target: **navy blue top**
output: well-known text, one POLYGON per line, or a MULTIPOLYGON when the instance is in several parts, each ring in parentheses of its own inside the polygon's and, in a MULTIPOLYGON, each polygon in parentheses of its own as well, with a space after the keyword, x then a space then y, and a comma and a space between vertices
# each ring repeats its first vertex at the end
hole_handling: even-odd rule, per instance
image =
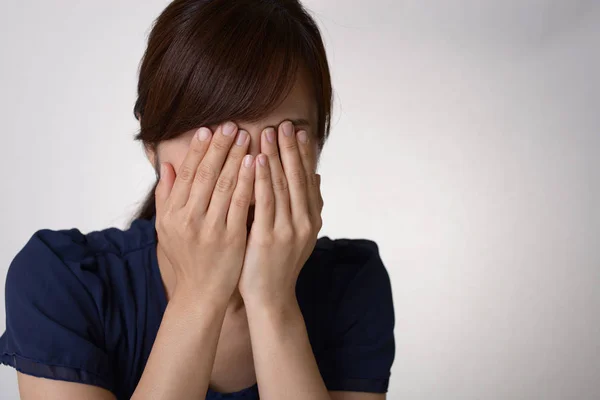
MULTIPOLYGON (((6 331, 0 338, 0 362, 29 375, 99 386, 113 392, 117 399, 129 399, 140 379, 156 336, 167 303, 156 254, 157 241, 154 220, 138 219, 125 231, 114 228, 83 234, 77 229, 51 230, 45 229, 37 231, 16 256, 9 267, 6 283, 6 331)), ((331 239, 326 236, 318 239, 314 250, 299 275, 296 292, 314 354, 327 389, 383 393, 387 391, 395 350, 394 335, 394 311, 389 277, 380 257, 376 243, 366 239, 331 239)), ((206 399, 259 399, 257 383, 236 393, 219 393, 209 389, 206 399)))

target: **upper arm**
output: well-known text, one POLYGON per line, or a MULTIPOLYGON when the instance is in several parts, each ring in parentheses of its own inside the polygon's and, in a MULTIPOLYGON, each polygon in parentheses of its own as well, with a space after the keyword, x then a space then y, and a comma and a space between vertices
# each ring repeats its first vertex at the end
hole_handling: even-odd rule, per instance
POLYGON ((330 319, 332 324, 326 346, 319 356, 319 366, 326 385, 330 391, 340 391, 334 395, 341 399, 382 399, 388 388, 395 351, 394 331, 395 319, 390 279, 375 243, 371 241, 351 242, 339 245, 346 247, 339 250, 344 254, 344 262, 348 263, 348 268, 356 271, 345 285, 345 289, 336 312, 330 319))
POLYGON ((56 380, 40 378, 18 372, 17 374, 20 396, 22 400, 35 400, 39 399, 52 400, 78 400, 82 399, 93 400, 116 400, 115 396, 108 390, 95 386, 78 383, 56 380))
POLYGON ((329 393, 332 400, 386 400, 386 393, 373 393, 357 392, 335 391, 330 391, 329 393))
MULTIPOLYGON (((78 253, 84 251, 69 236, 59 232, 37 231, 10 264, 6 280, 6 331, 0 338, 0 363, 13 367, 23 376, 46 378, 53 381, 41 380, 45 385, 53 384, 56 380, 80 383, 111 390, 115 389, 112 367, 104 342, 104 327, 97 296, 101 296, 100 281, 93 275, 94 284, 86 281, 87 273, 81 266, 81 258, 78 253)), ((26 382, 39 382, 40 379, 31 380, 26 378, 26 382)), ((41 384, 35 383, 33 388, 39 388, 41 384)), ((27 397, 35 398, 35 392, 27 397)), ((21 385, 25 390, 27 385, 21 385)))

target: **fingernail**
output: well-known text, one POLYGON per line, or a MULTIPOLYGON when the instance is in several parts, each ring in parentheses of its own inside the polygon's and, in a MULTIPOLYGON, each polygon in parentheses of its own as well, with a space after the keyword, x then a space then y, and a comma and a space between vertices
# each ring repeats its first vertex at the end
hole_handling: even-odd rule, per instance
POLYGON ((245 144, 246 140, 248 135, 246 131, 242 130, 241 129, 238 133, 237 142, 236 140, 236 145, 241 146, 245 144))
POLYGON ((275 139, 275 133, 273 128, 269 128, 264 132, 266 132, 266 136, 269 143, 274 143, 275 139))
POLYGON ((252 155, 246 155, 244 158, 244 166, 246 167, 250 167, 252 165, 253 157, 252 155))
POLYGON ((231 136, 234 132, 236 128, 236 125, 232 122, 227 122, 223 127, 223 134, 226 136, 231 136))
POLYGON ((211 135, 211 134, 210 130, 204 127, 203 127, 198 130, 196 135, 197 135, 198 140, 202 141, 206 141, 211 135))
POLYGON ((308 141, 308 137, 306 131, 300 131, 298 134, 298 140, 303 143, 306 144, 308 141))
POLYGON ((260 154, 258 158, 260 163, 262 166, 266 166, 267 164, 267 158, 264 154, 260 154))
POLYGON ((284 123, 283 128, 284 134, 289 137, 292 135, 293 131, 293 126, 291 122, 288 121, 284 123))

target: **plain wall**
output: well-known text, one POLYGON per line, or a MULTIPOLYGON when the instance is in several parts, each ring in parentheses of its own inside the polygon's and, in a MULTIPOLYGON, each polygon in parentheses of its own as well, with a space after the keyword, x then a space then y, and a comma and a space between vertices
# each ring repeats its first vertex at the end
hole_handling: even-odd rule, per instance
MULTIPOLYGON (((332 133, 322 156, 323 195, 325 199, 323 236, 376 239, 393 282, 397 349, 388 399, 600 399, 600 93, 600 3, 580 0, 492 1, 306 0, 324 32, 337 96, 332 133)), ((136 94, 136 74, 152 21, 166 5, 166 1, 1 0, 0 5, 0 114, 1 122, 0 331, 5 327, 3 286, 9 262, 37 229, 77 227, 85 232, 113 226, 124 227, 151 185, 155 175, 134 137, 138 126, 132 112, 136 94)), ((15 370, 0 366, 1 399, 17 399, 15 370)))

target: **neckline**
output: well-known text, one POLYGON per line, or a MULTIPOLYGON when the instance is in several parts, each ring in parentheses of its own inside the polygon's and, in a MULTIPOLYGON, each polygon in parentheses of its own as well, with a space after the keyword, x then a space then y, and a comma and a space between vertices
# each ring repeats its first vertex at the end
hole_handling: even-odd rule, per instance
MULTIPOLYGON (((160 309, 160 320, 162 321, 167 304, 167 298, 158 261, 157 251, 158 241, 155 225, 156 221, 156 214, 149 222, 149 228, 155 239, 151 252, 151 266, 155 284, 155 289, 158 294, 160 309)), ((251 394, 258 394, 258 382, 257 382, 250 386, 234 392, 219 392, 214 390, 209 387, 206 394, 212 396, 211 400, 237 398, 251 394)), ((158 330, 160 324, 157 327, 158 330)))

